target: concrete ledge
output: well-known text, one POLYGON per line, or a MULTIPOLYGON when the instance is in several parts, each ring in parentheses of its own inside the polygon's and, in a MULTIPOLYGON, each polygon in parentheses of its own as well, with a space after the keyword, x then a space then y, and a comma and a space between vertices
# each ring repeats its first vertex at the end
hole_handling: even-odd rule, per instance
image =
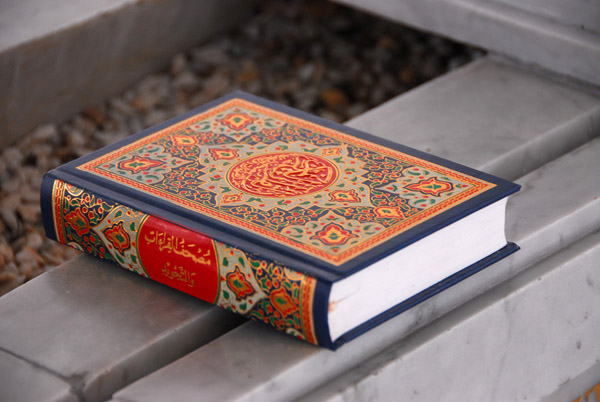
MULTIPOLYGON (((580 181, 572 181, 572 187, 564 190, 566 196, 552 199, 555 190, 548 182, 564 183, 569 179, 572 166, 588 166, 600 156, 600 141, 596 140, 524 177, 520 182, 523 186, 523 192, 516 195, 509 209, 508 224, 509 238, 522 246, 522 250, 418 305, 352 341, 335 352, 316 348, 274 331, 255 322, 246 323, 171 364, 119 391, 115 396, 118 400, 142 402, 169 400, 174 401, 200 400, 273 401, 294 399, 314 388, 321 386, 355 366, 360 367, 365 358, 391 350, 407 336, 489 289, 539 261, 551 253, 600 227, 599 199, 593 200, 598 194, 598 179, 593 171, 580 181), (566 194, 575 195, 576 202, 572 205, 566 194), (532 216, 521 225, 516 224, 528 214, 532 216), (532 213, 532 200, 537 200, 536 213, 532 213)), ((437 364, 435 358, 418 362, 423 373, 437 364)), ((409 396, 403 395, 399 400, 412 400, 409 396)), ((462 318, 468 322, 469 316, 463 314, 462 318)), ((446 352, 452 354, 453 345, 446 352)), ((382 400, 396 400, 388 396, 382 400)), ((466 400, 489 400, 484 398, 466 400)), ((350 400, 369 400, 358 398, 350 400)))
POLYGON ((0 19, 0 149, 39 124, 46 122, 58 122, 129 87, 143 76, 166 66, 171 56, 217 33, 234 26, 247 14, 253 2, 238 0, 207 0, 199 2, 180 0, 153 0, 145 1, 123 0, 106 0, 90 2, 81 2, 69 0, 55 0, 44 2, 10 0, 3 2, 0 19))
POLYGON ((74 402, 78 400, 76 395, 71 392, 71 387, 69 383, 58 377, 35 365, 20 358, 0 350, 0 388, 2 391, 2 401, 6 402, 37 401, 74 402))
MULTIPOLYGON (((519 252, 378 327, 335 352, 314 347, 254 322, 239 324, 227 312, 87 256, 74 260, 28 283, 0 299, 0 351, 7 352, 6 362, 15 356, 61 379, 75 379, 70 384, 78 397, 92 400, 113 396, 115 401, 190 400, 290 400, 345 375, 355 366, 402 343, 402 339, 440 317, 577 240, 600 228, 600 178, 594 169, 600 154, 600 139, 589 140, 597 135, 599 100, 569 87, 484 59, 423 86, 348 123, 372 133, 510 177, 519 177, 524 189, 509 201, 507 221, 508 238, 523 246, 519 252), (586 144, 569 152, 580 143, 586 144)), ((47 381, 48 394, 64 396, 65 385, 58 381, 47 381)), ((467 315, 461 315, 466 326, 472 319, 467 315)), ((555 389, 547 387, 539 392, 547 394, 555 389)), ((452 338, 446 353, 452 353, 452 338)), ((574 376, 586 367, 578 366, 574 376)), ((485 329, 474 326, 473 332, 485 329)))
MULTIPOLYGON (((522 245, 522 250, 368 332, 334 352, 317 348, 274 331, 255 322, 246 323, 177 361, 134 383, 114 395, 115 400, 146 402, 168 400, 172 401, 203 400, 268 401, 291 400, 329 381, 396 344, 408 335, 577 240, 600 227, 599 198, 600 178, 593 169, 576 168, 593 166, 600 153, 600 140, 593 140, 553 161, 551 141, 537 141, 553 131, 553 127, 587 114, 588 110, 597 110, 598 100, 516 69, 484 60, 455 71, 360 117, 351 121, 348 125, 366 129, 377 135, 411 145, 418 141, 420 147, 479 168, 486 167, 492 159, 495 171, 518 176, 538 165, 542 166, 519 179, 524 189, 510 200, 507 218, 508 239, 522 245), (514 147, 520 147, 518 164, 512 156, 514 147), (554 108, 543 108, 547 101, 554 99, 554 108), (574 170, 579 180, 571 180, 574 170)), ((561 131, 563 137, 580 136, 584 142, 587 134, 561 131)), ((564 153, 573 143, 562 142, 564 153)), ((435 365, 437 360, 431 359, 425 363, 435 365)), ((388 395, 381 400, 395 400, 388 395)))
POLYGON ((525 63, 540 66, 551 71, 600 86, 600 47, 599 22, 592 17, 600 15, 598 6, 593 2, 578 0, 566 3, 560 7, 552 6, 549 13, 547 2, 520 2, 509 0, 499 1, 465 0, 335 0, 341 3, 422 29, 433 32, 505 55, 525 63), (557 19, 555 14, 572 5, 576 5, 566 18, 557 19))
POLYGON ((569 378, 568 380, 561 384, 559 388, 551 394, 540 399, 540 402, 573 401, 577 402, 577 398, 581 397, 580 402, 593 402, 590 398, 590 393, 596 397, 596 401, 600 401, 600 389, 598 389, 598 384, 600 384, 600 362, 597 363, 582 373, 574 377, 569 378))
POLYGON ((243 322, 243 318, 128 271, 109 263, 87 256, 80 256, 34 279, 0 298, 0 353, 0 370, 18 358, 9 376, 3 370, 0 376, 1 401, 9 394, 21 401, 59 401, 74 397, 79 400, 94 401, 105 400, 114 392, 141 377, 190 352, 243 322))
MULTIPOLYGON (((597 373, 596 365, 600 358, 597 336, 600 326, 600 314, 597 308, 600 278, 600 272, 597 268, 600 257, 600 232, 596 232, 444 317, 383 351, 378 355, 299 400, 339 402, 374 400, 445 401, 537 401, 587 370, 597 373)), ((585 381, 579 390, 581 394, 588 390, 589 381, 585 381)), ((555 401, 570 401, 574 399, 551 399, 555 401)))
POLYGON ((514 180, 600 135, 600 99, 569 86, 536 75, 513 66, 487 59, 479 60, 431 81, 345 123, 356 128, 487 172, 510 180, 514 180))

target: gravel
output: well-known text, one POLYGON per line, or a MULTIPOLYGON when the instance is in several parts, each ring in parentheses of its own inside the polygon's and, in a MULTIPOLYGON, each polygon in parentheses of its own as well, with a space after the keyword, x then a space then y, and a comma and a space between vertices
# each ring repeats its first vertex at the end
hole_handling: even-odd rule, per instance
POLYGON ((0 153, 0 296, 39 274, 77 255, 76 251, 46 239, 43 234, 39 204, 39 192, 42 174, 50 169, 205 103, 235 89, 241 89, 341 123, 405 91, 483 55, 481 51, 459 45, 441 38, 417 32, 329 2, 274 2, 261 3, 250 20, 236 30, 173 57, 169 67, 160 73, 148 76, 128 91, 94 107, 86 109, 66 122, 42 125, 0 153))

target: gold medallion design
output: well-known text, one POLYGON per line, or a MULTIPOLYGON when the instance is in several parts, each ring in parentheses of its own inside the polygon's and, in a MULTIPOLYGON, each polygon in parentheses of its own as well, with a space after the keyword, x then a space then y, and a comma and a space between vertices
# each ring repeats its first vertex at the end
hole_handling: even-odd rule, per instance
POLYGON ((296 153, 277 153, 256 156, 242 161, 233 166, 228 173, 228 180, 231 185, 240 191, 260 196, 284 198, 289 197, 307 195, 321 191, 332 185, 338 177, 337 170, 334 164, 323 158, 308 154, 296 153))

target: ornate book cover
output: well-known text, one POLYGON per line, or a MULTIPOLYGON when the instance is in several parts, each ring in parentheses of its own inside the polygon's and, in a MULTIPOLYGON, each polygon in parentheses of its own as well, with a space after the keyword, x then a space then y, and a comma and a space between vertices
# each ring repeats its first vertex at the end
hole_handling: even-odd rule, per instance
POLYGON ((328 295, 332 284, 357 272, 444 227, 519 190, 517 185, 486 174, 238 91, 202 107, 60 167, 46 174, 42 186, 42 209, 47 236, 58 241, 219 306, 267 324, 309 342, 332 348, 516 250, 510 243, 497 252, 379 315, 339 339, 330 339, 327 326, 328 295))

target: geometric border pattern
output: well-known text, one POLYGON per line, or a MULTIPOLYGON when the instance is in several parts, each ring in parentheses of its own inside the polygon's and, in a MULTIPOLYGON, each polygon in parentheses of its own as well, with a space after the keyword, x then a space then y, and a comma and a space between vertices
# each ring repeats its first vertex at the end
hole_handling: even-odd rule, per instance
POLYGON ((207 278, 206 271, 193 264, 186 264, 176 268, 172 267, 174 239, 178 236, 190 237, 189 231, 166 221, 161 223, 169 243, 163 243, 162 252, 147 257, 148 247, 142 247, 140 236, 144 227, 153 217, 108 199, 102 199, 92 193, 56 179, 53 184, 52 199, 54 231, 59 242, 98 258, 113 262, 124 268, 219 306, 225 309, 266 324, 297 338, 317 344, 313 313, 316 279, 254 255, 246 253, 232 246, 205 237, 216 254, 215 263, 212 267, 218 280, 213 290, 217 297, 206 299, 195 291, 207 278), (119 241, 102 235, 107 227, 119 227, 119 241))
POLYGON ((235 98, 163 129, 81 165, 76 168, 163 199, 190 210, 228 223, 305 253, 334 265, 340 265, 399 234, 492 188, 494 184, 405 153, 244 100, 235 98), (240 193, 233 194, 224 173, 215 174, 211 169, 224 169, 246 158, 255 157, 258 152, 278 153, 282 147, 301 152, 314 151, 336 163, 341 179, 332 187, 318 194, 286 201, 240 193), (196 195, 191 199, 185 184, 176 188, 165 185, 171 176, 186 169, 190 171, 194 179, 194 189, 208 194, 208 202, 196 195), (299 215, 311 217, 299 223, 276 226, 274 216, 279 220, 299 215), (377 169, 376 158, 396 164, 394 169, 377 169), (349 161, 356 162, 354 173, 347 175, 349 161), (353 206, 354 199, 363 203, 359 206, 353 206), (138 155, 150 155, 144 162, 138 155), (246 208, 254 213, 241 213, 246 208), (310 210, 300 204, 311 205, 310 210), (157 159, 166 163, 157 165, 157 159), (387 208, 390 202, 397 206, 387 208), (332 216, 329 224, 326 216, 332 216), (175 167, 166 166, 167 161, 175 167))

